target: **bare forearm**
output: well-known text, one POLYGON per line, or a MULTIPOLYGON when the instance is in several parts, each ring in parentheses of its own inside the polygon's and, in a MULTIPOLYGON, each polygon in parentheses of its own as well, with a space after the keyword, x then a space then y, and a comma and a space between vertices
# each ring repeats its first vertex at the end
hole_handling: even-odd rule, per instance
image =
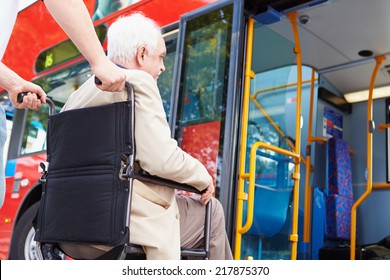
POLYGON ((41 102, 46 103, 46 95, 42 89, 42 88, 35 84, 25 80, 17 74, 2 63, 0 61, 0 87, 2 87, 8 92, 10 99, 12 103, 16 108, 23 109, 27 109, 38 110, 41 106, 41 102), (24 97, 22 103, 17 102, 17 97, 20 92, 27 92, 27 96, 24 97))
POLYGON ((91 65, 92 72, 101 80, 102 84, 97 86, 104 91, 122 91, 125 83, 125 74, 116 65, 109 60, 105 54, 94 29, 93 24, 87 9, 83 1, 81 0, 44 0, 46 6, 54 18, 78 48, 91 65))
POLYGON ((82 0, 68 0, 64 1, 58 0, 45 0, 44 2, 51 14, 64 31, 68 35, 91 65, 92 66, 98 59, 105 59, 105 55, 98 39, 95 33, 94 27, 87 9, 82 0))
POLYGON ((17 88, 20 84, 22 80, 22 78, 2 63, 0 61, 0 87, 2 87, 9 92, 12 91, 16 90, 17 88))

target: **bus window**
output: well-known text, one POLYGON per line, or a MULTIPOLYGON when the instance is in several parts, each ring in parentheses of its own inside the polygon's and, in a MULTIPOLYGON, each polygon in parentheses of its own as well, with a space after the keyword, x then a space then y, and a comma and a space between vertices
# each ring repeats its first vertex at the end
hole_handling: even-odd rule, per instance
MULTIPOLYGON (((37 73, 39 73, 59 65, 70 60, 82 55, 78 49, 70 39, 68 39, 48 49, 47 49, 40 53, 35 63, 35 69, 37 73)), ((95 27, 95 31, 102 45, 106 38, 107 30, 107 26, 103 24, 95 27)))
POLYGON ((140 1, 141 0, 97 0, 96 3, 95 10, 93 15, 92 18, 94 21, 102 18, 114 12, 140 1))
POLYGON ((218 197, 219 181, 217 175, 220 168, 219 160, 223 145, 221 139, 224 129, 224 112, 226 108, 227 82, 229 64, 233 6, 229 5, 186 22, 186 33, 184 43, 183 57, 179 96, 178 112, 176 122, 176 138, 184 150, 201 161, 207 168, 216 183, 218 197))
POLYGON ((46 149, 46 141, 47 119, 48 111, 45 105, 45 107, 38 111, 33 111, 29 110, 27 117, 27 126, 23 138, 21 154, 28 154, 42 151, 46 149))
POLYGON ((171 103, 173 83, 174 68, 175 62, 176 50, 177 38, 178 30, 174 30, 163 35, 165 42, 167 51, 166 55, 164 59, 165 71, 159 76, 158 81, 158 85, 163 103, 164 109, 166 113, 168 121, 169 123, 170 115, 171 103))

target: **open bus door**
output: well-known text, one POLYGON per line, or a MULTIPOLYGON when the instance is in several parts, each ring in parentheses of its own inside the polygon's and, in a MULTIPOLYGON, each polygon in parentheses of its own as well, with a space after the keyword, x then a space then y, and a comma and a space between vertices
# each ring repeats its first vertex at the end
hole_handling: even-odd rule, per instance
POLYGON ((181 17, 176 74, 171 116, 171 126, 182 148, 203 162, 215 180, 217 189, 217 197, 224 206, 227 229, 234 241, 235 259, 250 256, 258 259, 271 258, 296 259, 297 245, 298 194, 300 151, 296 152, 295 144, 300 138, 300 104, 297 100, 297 82, 292 86, 286 86, 289 82, 297 80, 298 72, 295 64, 296 56, 294 49, 295 43, 279 35, 266 25, 244 18, 244 6, 248 3, 240 1, 221 1, 181 17), (244 57, 252 59, 252 63, 246 72, 244 68, 244 57), (245 47, 251 45, 246 40, 253 39, 253 49, 245 51, 245 47), (243 84, 249 89, 247 94, 243 94, 243 84), (245 76, 254 79, 243 82, 245 76), (253 224, 246 223, 253 218, 253 224), (248 156, 252 147, 252 157, 248 156), (240 167, 232 162, 240 162, 240 167), (253 28, 246 27, 253 23, 253 28), (237 177, 240 183, 237 188, 237 177), (266 90, 275 85, 274 89, 266 90))
POLYGON ((291 237, 295 237, 297 233, 292 233, 293 214, 292 209, 294 198, 293 194, 294 184, 293 174, 295 174, 294 166, 299 166, 300 156, 294 152, 296 135, 295 131, 296 120, 291 116, 295 115, 296 97, 296 86, 286 86, 296 77, 295 56, 293 52, 294 44, 274 32, 267 26, 257 22, 252 18, 248 19, 245 80, 241 131, 240 168, 237 202, 237 221, 235 249, 235 258, 274 259, 292 259, 292 252, 291 237))
POLYGON ((302 119, 309 119, 309 110, 302 111, 302 91, 309 97, 311 87, 315 86, 315 76, 311 68, 302 66, 299 35, 297 26, 296 11, 310 7, 325 1, 302 1, 298 3, 284 1, 284 10, 278 12, 269 7, 270 3, 256 6, 246 5, 245 9, 252 9, 247 20, 244 81, 240 133, 239 168, 237 198, 237 215, 234 250, 235 259, 298 259, 298 228, 300 179, 305 177, 306 168, 302 168, 301 163, 305 163, 305 159, 300 153, 305 144, 301 140, 308 138, 302 133, 302 119), (283 16, 288 18, 291 26, 283 26, 290 29, 291 36, 285 37, 274 31, 271 24, 283 16))

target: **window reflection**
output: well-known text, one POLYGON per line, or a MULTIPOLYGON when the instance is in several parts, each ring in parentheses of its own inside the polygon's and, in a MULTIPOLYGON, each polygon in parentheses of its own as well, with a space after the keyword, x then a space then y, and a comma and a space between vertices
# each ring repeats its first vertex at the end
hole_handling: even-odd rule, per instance
POLYGON ((228 5, 186 23, 186 34, 183 53, 183 62, 180 86, 176 136, 182 148, 204 164, 215 181, 217 188, 217 198, 220 183, 219 176, 222 163, 220 156, 223 146, 222 138, 224 127, 224 114, 226 106, 227 86, 227 80, 229 68, 232 14, 233 6, 228 5))
POLYGON ((167 51, 167 53, 164 59, 165 71, 159 76, 158 81, 158 86, 161 96, 163 103, 164 109, 169 123, 170 115, 171 102, 173 83, 173 78, 175 62, 176 50, 177 40, 177 36, 178 30, 176 30, 164 37, 165 42, 167 51))
POLYGON ((42 151, 46 149, 46 142, 47 120, 48 111, 45 105, 40 111, 29 111, 27 118, 27 124, 25 132, 23 138, 22 149, 21 154, 28 154, 42 151))

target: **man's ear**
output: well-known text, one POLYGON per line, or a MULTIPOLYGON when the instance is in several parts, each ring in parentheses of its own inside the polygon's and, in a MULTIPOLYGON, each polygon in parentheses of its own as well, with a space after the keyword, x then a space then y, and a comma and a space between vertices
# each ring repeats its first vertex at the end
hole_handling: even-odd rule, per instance
POLYGON ((144 59, 146 55, 146 47, 144 46, 142 46, 137 49, 137 53, 136 57, 137 63, 140 67, 141 66, 144 64, 144 59))

